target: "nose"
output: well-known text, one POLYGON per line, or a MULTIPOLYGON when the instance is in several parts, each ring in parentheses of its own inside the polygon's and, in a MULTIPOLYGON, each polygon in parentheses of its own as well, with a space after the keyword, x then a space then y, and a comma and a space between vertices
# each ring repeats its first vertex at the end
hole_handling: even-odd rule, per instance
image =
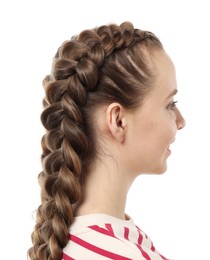
POLYGON ((178 108, 176 110, 176 121, 177 129, 180 130, 184 128, 186 124, 186 122, 184 118, 178 108))

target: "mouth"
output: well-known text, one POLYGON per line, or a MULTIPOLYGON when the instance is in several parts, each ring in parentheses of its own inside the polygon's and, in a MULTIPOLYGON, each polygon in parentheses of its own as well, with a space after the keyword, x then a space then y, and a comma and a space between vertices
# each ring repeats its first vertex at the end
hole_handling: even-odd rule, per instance
MULTIPOLYGON (((167 153, 170 155, 171 154, 170 145, 167 149, 167 153)), ((172 145, 175 141, 175 137, 174 139, 171 143, 172 145)))

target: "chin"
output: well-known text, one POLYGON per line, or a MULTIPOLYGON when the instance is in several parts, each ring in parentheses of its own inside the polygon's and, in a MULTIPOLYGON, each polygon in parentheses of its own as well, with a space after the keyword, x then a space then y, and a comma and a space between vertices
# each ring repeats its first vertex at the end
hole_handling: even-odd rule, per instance
POLYGON ((155 165, 149 165, 149 167, 145 167, 145 169, 139 169, 137 176, 138 175, 144 174, 159 175, 164 174, 167 170, 167 162, 165 161, 166 162, 158 163, 155 165))
POLYGON ((158 174, 162 174, 166 172, 167 170, 167 165, 165 165, 163 166, 158 169, 157 169, 156 173, 158 174))
POLYGON ((167 165, 162 166, 164 165, 160 166, 161 167, 156 167, 145 173, 150 174, 155 174, 159 175, 164 174, 167 170, 167 165))

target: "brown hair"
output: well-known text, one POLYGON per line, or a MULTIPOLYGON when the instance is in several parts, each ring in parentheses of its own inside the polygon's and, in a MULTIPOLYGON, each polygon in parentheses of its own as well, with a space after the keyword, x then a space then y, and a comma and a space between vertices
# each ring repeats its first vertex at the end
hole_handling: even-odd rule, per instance
POLYGON ((31 260, 62 260, 62 249, 67 245, 69 228, 73 220, 73 210, 72 205, 81 198, 81 183, 88 171, 88 167, 93 161, 97 154, 97 143, 95 139, 93 122, 94 112, 99 106, 113 102, 119 102, 124 108, 133 109, 139 106, 154 79, 153 75, 147 61, 145 53, 155 48, 163 49, 160 41, 153 33, 136 29, 128 21, 119 26, 112 24, 99 27, 92 30, 85 30, 70 40, 63 43, 56 53, 53 63, 51 74, 46 77, 43 82, 46 95, 43 101, 44 109, 41 116, 42 123, 47 130, 42 139, 42 160, 43 170, 39 175, 39 181, 41 188, 41 204, 37 210, 35 228, 32 234, 32 240, 33 246, 29 249, 28 253, 31 260))

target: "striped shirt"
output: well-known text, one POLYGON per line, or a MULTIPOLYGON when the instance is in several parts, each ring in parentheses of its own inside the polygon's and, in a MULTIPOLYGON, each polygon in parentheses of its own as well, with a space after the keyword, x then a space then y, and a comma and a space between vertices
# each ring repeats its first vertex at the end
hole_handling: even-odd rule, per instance
POLYGON ((123 220, 104 214, 91 214, 89 215, 75 217, 74 221, 70 228, 69 238, 69 242, 63 251, 63 260, 106 260, 110 259, 119 260, 167 260, 167 258, 163 257, 155 248, 152 242, 146 234, 141 229, 136 226, 131 218, 127 220, 123 220))

